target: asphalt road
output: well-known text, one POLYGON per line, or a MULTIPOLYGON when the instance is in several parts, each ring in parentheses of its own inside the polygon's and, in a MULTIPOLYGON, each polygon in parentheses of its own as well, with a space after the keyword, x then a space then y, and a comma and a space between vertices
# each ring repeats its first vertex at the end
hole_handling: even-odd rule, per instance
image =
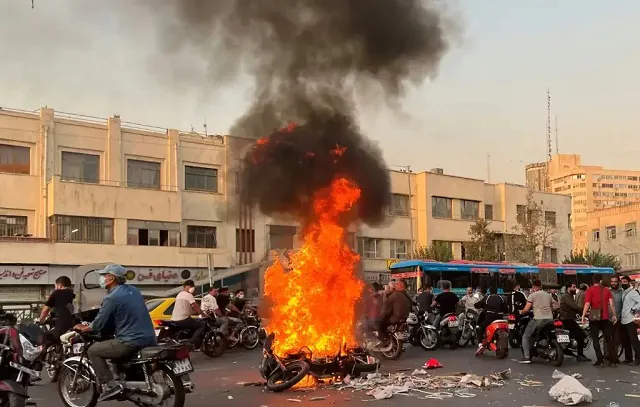
MULTIPOLYGON (((556 381, 551 376, 555 368, 540 362, 529 365, 520 365, 516 361, 521 355, 520 351, 512 351, 506 360, 498 360, 490 353, 479 358, 473 357, 474 349, 467 348, 454 351, 447 349, 430 352, 407 346, 407 350, 398 361, 383 361, 383 371, 396 372, 400 369, 412 369, 421 367, 428 358, 435 357, 445 367, 431 372, 438 375, 457 372, 468 372, 482 375, 511 368, 511 378, 504 387, 487 390, 473 390, 475 398, 457 398, 450 400, 422 400, 411 397, 397 395, 390 399, 375 402, 374 407, 394 406, 401 407, 425 403, 434 406, 454 403, 456 407, 465 407, 495 405, 528 406, 562 406, 549 397, 548 391, 556 381), (522 380, 535 380, 543 383, 542 387, 524 387, 516 382, 522 380)), ((246 387, 238 383, 261 381, 257 368, 261 357, 261 350, 246 351, 229 351, 219 359, 212 360, 201 354, 193 354, 193 360, 196 371, 191 376, 196 385, 196 392, 187 396, 186 407, 249 407, 310 406, 317 407, 340 406, 367 406, 372 398, 362 392, 340 391, 329 389, 321 389, 303 392, 295 391, 273 394, 265 392, 262 387, 246 387), (315 397, 325 397, 324 401, 310 401, 315 397), (288 401, 297 398, 302 402, 288 401)), ((616 402, 618 407, 640 407, 640 399, 625 397, 625 394, 640 394, 640 367, 595 368, 589 363, 578 363, 572 358, 566 358, 565 363, 559 370, 567 374, 579 372, 584 376, 579 381, 593 392, 594 398, 592 406, 617 407, 610 402, 616 402)), ((55 385, 43 383, 30 389, 30 394, 40 407, 62 407, 55 385)), ((118 403, 104 403, 104 407, 116 407, 118 403)))

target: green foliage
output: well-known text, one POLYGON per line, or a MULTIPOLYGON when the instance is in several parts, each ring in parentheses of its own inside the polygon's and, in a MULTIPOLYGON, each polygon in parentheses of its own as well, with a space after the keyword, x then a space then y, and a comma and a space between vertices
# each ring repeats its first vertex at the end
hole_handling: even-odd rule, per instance
POLYGON ((518 214, 518 223, 512 229, 512 234, 506 237, 505 245, 507 246, 508 258, 522 263, 537 264, 543 261, 544 247, 553 247, 555 234, 553 227, 547 223, 544 215, 545 211, 543 207, 535 201, 533 190, 529 189, 526 196, 526 203, 521 214, 518 214))
POLYGON ((453 260, 453 253, 450 245, 445 242, 438 241, 434 241, 428 246, 419 246, 415 248, 414 254, 414 258, 419 259, 428 259, 443 262, 447 262, 453 260))
POLYGON ((589 265, 597 267, 610 267, 618 271, 621 267, 621 263, 617 256, 607 253, 603 253, 600 251, 591 251, 588 250, 577 252, 572 251, 569 256, 564 259, 563 264, 580 264, 589 265))
POLYGON ((498 240, 498 235, 489 229, 490 221, 480 218, 469 228, 469 236, 471 240, 465 243, 465 259, 475 261, 499 261, 498 240))

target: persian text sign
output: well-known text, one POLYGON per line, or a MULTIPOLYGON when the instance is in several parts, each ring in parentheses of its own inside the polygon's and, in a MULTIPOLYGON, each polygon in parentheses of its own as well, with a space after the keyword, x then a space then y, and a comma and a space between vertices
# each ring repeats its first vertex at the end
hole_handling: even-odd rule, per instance
POLYGON ((49 270, 47 266, 0 266, 0 282, 7 284, 48 284, 47 275, 49 270))
POLYGON ((180 274, 176 271, 161 270, 161 271, 148 270, 141 269, 134 280, 139 283, 168 283, 179 284, 181 283, 180 274))

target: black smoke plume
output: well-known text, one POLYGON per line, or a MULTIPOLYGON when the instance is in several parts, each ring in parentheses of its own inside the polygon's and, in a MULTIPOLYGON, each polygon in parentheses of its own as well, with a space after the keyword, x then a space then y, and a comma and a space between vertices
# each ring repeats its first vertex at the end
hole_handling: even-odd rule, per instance
POLYGON ((362 190, 361 203, 357 211, 361 220, 371 224, 379 222, 390 197, 390 179, 379 149, 360 134, 355 118, 356 95, 381 93, 392 104, 402 96, 409 85, 421 83, 434 73, 447 47, 445 23, 438 1, 414 0, 178 0, 170 2, 171 12, 164 38, 165 52, 178 52, 186 48, 194 48, 203 55, 208 72, 217 79, 230 77, 245 73, 253 78, 255 86, 254 102, 232 129, 231 135, 268 139, 268 143, 259 145, 261 160, 252 159, 255 149, 246 157, 241 178, 243 190, 241 196, 243 203, 257 205, 267 214, 282 212, 305 216, 311 192, 328 185, 337 175, 351 178, 362 190), (347 147, 344 155, 334 163, 331 152, 336 146, 347 147), (276 131, 291 122, 300 124, 292 133, 276 131))

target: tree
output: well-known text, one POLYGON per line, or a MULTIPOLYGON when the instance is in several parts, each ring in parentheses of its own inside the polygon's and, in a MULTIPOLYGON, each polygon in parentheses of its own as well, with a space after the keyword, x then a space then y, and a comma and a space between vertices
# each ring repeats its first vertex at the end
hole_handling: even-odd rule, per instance
POLYGON ((491 222, 481 218, 469 227, 469 236, 471 240, 465 243, 465 259, 476 261, 498 261, 500 257, 498 249, 498 235, 488 228, 491 222))
POLYGON ((512 229, 512 234, 507 237, 507 249, 509 257, 523 263, 537 264, 543 261, 545 248, 552 247, 554 243, 555 233, 554 229, 555 225, 550 224, 545 215, 545 208, 540 204, 535 201, 533 190, 529 189, 526 196, 526 202, 524 206, 519 206, 517 217, 517 223, 512 229))
POLYGON ((571 251, 569 256, 564 259, 563 264, 580 264, 589 265, 597 267, 610 267, 618 271, 621 267, 621 263, 617 256, 607 253, 603 253, 600 251, 592 251, 586 250, 578 252, 571 251))
POLYGON ((439 241, 434 241, 428 246, 419 246, 415 248, 414 254, 414 258, 421 259, 428 259, 443 262, 447 262, 453 260, 453 253, 451 247, 447 243, 439 241))

